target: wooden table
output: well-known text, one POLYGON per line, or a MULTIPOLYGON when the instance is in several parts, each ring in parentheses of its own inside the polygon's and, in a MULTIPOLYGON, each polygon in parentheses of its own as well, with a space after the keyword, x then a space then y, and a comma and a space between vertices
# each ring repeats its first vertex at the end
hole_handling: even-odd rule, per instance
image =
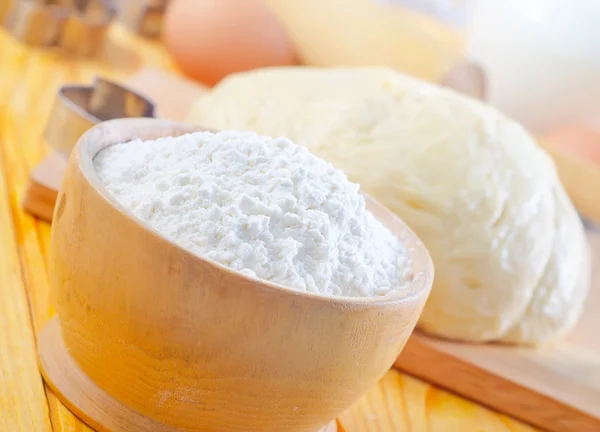
MULTIPOLYGON (((134 36, 115 26, 110 33, 110 50, 99 60, 83 60, 61 57, 55 53, 31 50, 19 45, 0 28, 0 432, 81 431, 90 430, 66 409, 44 384, 38 371, 36 359, 36 336, 49 317, 54 313, 47 270, 50 226, 35 219, 22 211, 20 203, 29 172, 48 151, 42 139, 43 129, 58 87, 65 82, 90 82, 97 73, 113 79, 124 79, 143 64, 174 71, 175 67, 160 45, 134 36)), ((507 417, 447 393, 425 383, 395 371, 390 371, 379 384, 345 413, 340 419, 347 431, 470 432, 524 432, 534 430, 507 417)))

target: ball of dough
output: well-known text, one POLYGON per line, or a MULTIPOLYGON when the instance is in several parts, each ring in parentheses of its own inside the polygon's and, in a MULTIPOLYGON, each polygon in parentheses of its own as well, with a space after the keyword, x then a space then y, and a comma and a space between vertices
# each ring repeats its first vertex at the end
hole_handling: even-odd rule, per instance
POLYGON ((194 104, 187 122, 218 129, 251 129, 263 134, 287 136, 344 170, 351 179, 405 220, 424 242, 432 255, 436 273, 433 289, 419 323, 425 331, 451 339, 536 344, 557 338, 572 328, 580 314, 588 290, 590 268, 588 246, 581 222, 558 179, 552 160, 532 139, 522 127, 493 108, 462 95, 383 68, 339 68, 325 69, 298 67, 268 69, 231 76, 194 104))

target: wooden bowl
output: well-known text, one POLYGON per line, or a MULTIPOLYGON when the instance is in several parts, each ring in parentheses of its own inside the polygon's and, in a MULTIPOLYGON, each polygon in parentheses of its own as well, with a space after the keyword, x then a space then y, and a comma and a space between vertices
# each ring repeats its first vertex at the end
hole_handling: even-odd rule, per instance
POLYGON ((58 316, 46 326, 39 340, 40 367, 47 382, 69 408, 100 431, 224 431, 315 432, 323 428, 375 384, 390 368, 413 330, 432 285, 433 267, 426 248, 401 220, 370 198, 368 208, 404 242, 412 257, 414 280, 409 290, 377 298, 344 298, 305 293, 250 278, 186 251, 158 234, 123 208, 107 192, 94 171, 93 157, 105 147, 135 138, 152 139, 163 136, 176 136, 193 130, 182 125, 155 119, 123 119, 105 122, 85 132, 72 153, 55 210, 52 230, 50 271, 58 316))

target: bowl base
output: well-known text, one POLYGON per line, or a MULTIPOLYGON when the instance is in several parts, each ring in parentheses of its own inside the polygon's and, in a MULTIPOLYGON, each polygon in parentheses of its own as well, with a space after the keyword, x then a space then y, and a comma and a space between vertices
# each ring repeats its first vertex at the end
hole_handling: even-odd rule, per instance
MULTIPOLYGON (((59 319, 55 316, 46 325, 38 338, 38 351, 40 370, 45 381, 63 404, 79 418, 94 429, 101 432, 127 432, 136 431, 159 432, 181 432, 181 429, 170 426, 145 416, 116 400, 101 389, 82 371, 70 356, 62 338, 59 319)), ((339 432, 334 421, 319 432, 339 432)))

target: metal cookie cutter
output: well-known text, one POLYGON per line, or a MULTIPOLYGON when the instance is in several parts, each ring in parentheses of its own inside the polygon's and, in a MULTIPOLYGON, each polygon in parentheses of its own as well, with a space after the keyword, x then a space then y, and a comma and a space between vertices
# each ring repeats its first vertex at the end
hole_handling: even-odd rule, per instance
POLYGON ((49 117, 44 134, 45 140, 54 150, 64 153, 69 153, 83 133, 96 124, 107 120, 128 117, 154 117, 155 107, 151 101, 135 92, 113 82, 97 77, 92 86, 76 85, 69 85, 61 87, 49 117))
POLYGON ((107 28, 117 14, 110 0, 12 0, 12 6, 8 7, 4 21, 4 25, 10 34, 22 42, 29 45, 51 47, 61 47, 70 52, 80 55, 90 55, 100 47, 104 39, 107 28))
POLYGON ((162 27, 162 18, 170 0, 125 0, 120 2, 119 7, 119 14, 118 19, 127 28, 143 36, 150 37, 155 37, 159 35, 162 27))

